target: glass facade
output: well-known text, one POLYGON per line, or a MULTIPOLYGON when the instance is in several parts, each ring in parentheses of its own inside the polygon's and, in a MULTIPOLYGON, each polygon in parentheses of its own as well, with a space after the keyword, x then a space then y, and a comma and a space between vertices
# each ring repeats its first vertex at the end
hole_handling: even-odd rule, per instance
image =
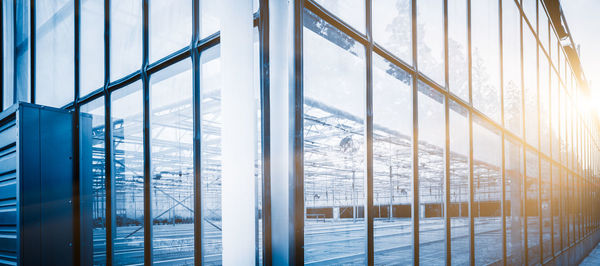
POLYGON ((289 263, 313 265, 375 264, 536 265, 548 263, 598 230, 600 213, 593 207, 599 203, 600 147, 598 119, 583 106, 589 95, 573 61, 572 47, 564 46, 543 0, 337 0, 253 1, 250 10, 254 24, 249 26, 252 67, 234 77, 226 59, 228 21, 222 18, 227 1, 201 0, 15 1, 11 7, 14 24, 12 43, 11 84, 2 90, 4 108, 18 100, 72 110, 79 115, 79 165, 82 193, 80 206, 90 225, 80 239, 82 262, 95 265, 190 264, 222 265, 228 259, 224 243, 231 243, 226 222, 233 197, 224 178, 240 165, 230 163, 237 154, 230 154, 231 111, 245 103, 252 105, 252 128, 236 134, 252 137, 252 175, 242 177, 254 180, 255 187, 247 188, 254 196, 252 248, 257 265, 272 265, 279 256, 289 263), (252 78, 252 97, 235 103, 223 83, 247 75, 252 78), (284 153, 277 153, 275 121, 283 114, 286 127, 284 153), (283 91, 289 108, 278 109, 274 93, 283 91), (280 24, 285 25, 285 42, 275 42, 280 24), (270 183, 286 182, 284 197, 270 183), (284 156, 289 165, 272 165, 277 156, 284 156), (279 255, 276 245, 283 238, 287 250, 279 255), (288 213, 277 213, 270 207, 282 204, 288 213), (285 71, 286 86, 273 82, 285 71), (285 167, 286 175, 272 174, 277 167, 285 167), (285 70, 272 67, 284 61, 285 70), (286 10, 273 8, 287 2, 286 10), (282 46, 286 56, 276 53, 282 46))

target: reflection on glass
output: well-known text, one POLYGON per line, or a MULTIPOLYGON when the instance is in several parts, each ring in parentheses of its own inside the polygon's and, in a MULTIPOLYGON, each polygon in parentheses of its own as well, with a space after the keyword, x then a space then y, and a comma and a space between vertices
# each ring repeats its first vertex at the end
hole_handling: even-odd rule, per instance
MULTIPOLYGON (((82 190, 88 193, 91 192, 91 197, 81 203, 84 208, 91 208, 92 239, 93 265, 106 265, 106 203, 105 168, 105 119, 104 98, 102 97, 80 107, 80 115, 81 143, 87 144, 80 147, 80 169, 83 182, 92 186, 82 190)), ((82 221, 85 219, 82 215, 82 221)))
POLYGON ((500 60, 499 56, 500 52, 499 41, 499 3, 494 1, 471 1, 471 5, 472 71, 472 98, 474 107, 475 107, 494 120, 500 121, 500 60))
POLYGON ((175 64, 151 76, 150 89, 150 96, 151 116, 150 120, 151 144, 152 210, 153 232, 152 236, 153 252, 153 263, 164 263, 193 264, 194 258, 194 198, 193 143, 193 130, 192 81, 191 63, 188 59, 175 64))
MULTIPOLYGON (((17 88, 22 88, 15 90, 17 95, 13 95, 16 100, 26 101, 30 102, 30 88, 31 84, 30 79, 30 59, 31 55, 30 50, 30 42, 29 38, 30 34, 30 0, 14 1, 15 11, 14 19, 15 23, 14 33, 15 57, 15 82, 14 86, 17 88)), ((12 100, 9 104, 13 104, 12 100)))
POLYGON ((537 148, 538 146, 538 115, 537 70, 537 46, 535 38, 532 32, 525 26, 523 28, 523 70, 525 106, 524 107, 525 129, 525 140, 531 145, 537 148))
POLYGON ((569 246, 569 240, 570 236, 569 223, 570 207, 568 204, 569 200, 569 196, 568 190, 569 188, 567 172, 565 168, 561 168, 561 200, 561 207, 562 213, 561 211, 562 223, 562 247, 565 248, 569 246))
POLYGON ((449 87, 450 91, 464 100, 468 102, 469 101, 468 78, 468 64, 467 60, 468 50, 467 40, 468 42, 467 31, 467 0, 458 0, 454 1, 448 1, 448 53, 449 73, 448 71, 449 87))
POLYGON ((538 4, 538 29, 539 39, 544 49, 547 51, 549 50, 549 44, 548 46, 549 40, 549 21, 542 3, 541 0, 538 4))
POLYGON ((389 51, 406 63, 412 66, 412 19, 411 0, 372 0, 373 26, 373 37, 376 43, 380 44, 383 48, 389 51))
POLYGON ((551 199, 551 174, 550 163, 545 159, 541 159, 541 169, 540 173, 541 183, 541 199, 542 231, 543 243, 542 241, 543 258, 544 262, 552 256, 552 232, 551 199))
POLYGON ((80 25, 81 29, 79 33, 80 41, 80 95, 84 96, 97 89, 103 87, 104 83, 104 1, 81 1, 81 6, 80 25))
POLYGON ((451 218, 451 263, 454 265, 464 265, 469 263, 469 252, 470 248, 469 241, 469 211, 468 207, 469 197, 469 131, 468 110, 454 102, 449 100, 449 107, 450 111, 449 116, 450 158, 450 202, 448 214, 451 218))
POLYGON ((221 129, 222 125, 221 106, 221 75, 219 46, 204 51, 201 55, 201 78, 200 82, 201 92, 201 170, 202 192, 201 196, 202 206, 202 247, 203 263, 210 265, 216 265, 221 264, 222 259, 221 188, 221 129))
POLYGON ((375 252, 374 261, 376 265, 383 265, 392 263, 411 264, 413 260, 412 228, 411 213, 412 191, 411 153, 412 149, 411 141, 412 131, 412 88, 411 76, 406 72, 375 54, 373 58, 373 178, 374 196, 374 248, 375 252))
POLYGON ((219 4, 220 0, 200 0, 200 13, 201 11, 200 18, 200 37, 203 38, 215 33, 220 30, 220 20, 218 15, 219 13, 219 4))
POLYGON ((558 253, 561 249, 561 216, 563 211, 561 208, 561 185, 560 169, 558 165, 552 164, 552 201, 551 206, 552 210, 553 230, 554 254, 558 253))
POLYGON ((144 218, 144 199, 143 186, 144 182, 143 153, 143 111, 141 82, 137 81, 112 93, 111 98, 111 123, 113 156, 112 161, 113 168, 115 209, 112 214, 116 216, 116 236, 114 242, 114 260, 116 264, 125 265, 143 263, 144 259, 144 230, 143 226, 144 218))
POLYGON ((134 0, 120 0, 118 1, 110 1, 110 34, 110 77, 111 81, 116 80, 136 71, 141 68, 142 62, 142 1, 134 0))
POLYGON ((444 12, 443 10, 444 4, 442 0, 419 0, 417 3, 417 33, 418 67, 421 72, 438 84, 445 85, 444 72, 444 20, 443 22, 444 12))
POLYGON ((73 1, 61 0, 59 1, 38 1, 35 9, 36 23, 35 76, 37 86, 35 92, 36 103, 56 107, 61 107, 74 100, 74 36, 73 1))
POLYGON ((551 116, 550 121, 551 125, 550 134, 551 142, 552 158, 557 161, 560 161, 560 154, 559 121, 560 116, 559 116, 561 108, 559 104, 559 86, 560 82, 557 74, 554 70, 551 70, 551 74, 550 89, 551 87, 550 96, 550 114, 551 116))
POLYGON ((507 264, 512 265, 522 265, 524 262, 524 232, 523 205, 524 201, 523 196, 523 151, 520 142, 508 138, 505 142, 505 194, 506 236, 507 264))
POLYGON ((550 71, 547 57, 540 50, 539 65, 539 117, 540 143, 540 151, 546 155, 550 155, 550 98, 549 75, 550 71))
POLYGON ((314 13, 304 11, 304 115, 304 195, 305 201, 304 256, 305 264, 338 264, 363 263, 364 256, 357 255, 364 253, 364 239, 365 233, 364 218, 364 159, 365 71, 364 47, 319 18, 314 13))
POLYGON ((537 1, 539 0, 522 0, 522 5, 524 13, 526 17, 532 25, 534 30, 536 29, 536 23, 537 5, 537 1))
POLYGON ((503 23, 502 27, 503 35, 503 76, 504 86, 503 90, 504 104, 504 124, 507 129, 518 136, 522 136, 522 119, 523 115, 522 108, 521 74, 520 35, 520 11, 513 0, 503 0, 502 4, 503 12, 503 23))
POLYGON ((364 33, 366 24, 365 19, 365 0, 314 0, 334 15, 338 17, 343 21, 359 31, 364 33))
POLYGON ((420 262, 438 265, 445 263, 445 225, 444 214, 445 190, 444 186, 445 172, 444 152, 445 148, 445 135, 440 133, 445 132, 444 96, 419 80, 418 87, 418 128, 419 136, 418 155, 419 167, 418 171, 419 199, 420 216, 419 223, 419 248, 420 262))
POLYGON ((192 0, 173 0, 169 1, 155 0, 149 2, 150 21, 149 19, 149 52, 150 62, 153 62, 189 45, 191 40, 192 32, 192 0))
POLYGON ((502 149, 501 148, 501 137, 495 128, 480 118, 475 116, 473 120, 473 193, 474 203, 473 207, 475 242, 475 265, 485 265, 498 263, 502 264, 502 250, 497 246, 490 243, 502 243, 501 216, 502 218, 501 203, 500 204, 502 188, 501 177, 502 149))
POLYGON ((538 166, 539 162, 537 153, 531 150, 527 150, 526 155, 526 180, 525 184, 526 190, 526 205, 525 209, 526 211, 527 233, 527 243, 528 265, 535 265, 540 263, 540 241, 539 237, 540 229, 540 220, 538 204, 539 180, 539 168, 538 166))

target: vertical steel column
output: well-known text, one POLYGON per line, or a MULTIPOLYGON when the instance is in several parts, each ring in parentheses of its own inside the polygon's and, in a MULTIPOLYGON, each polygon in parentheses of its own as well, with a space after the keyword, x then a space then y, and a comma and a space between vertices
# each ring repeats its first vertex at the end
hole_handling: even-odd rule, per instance
POLYGON ((113 164, 112 159, 114 155, 113 152, 112 131, 111 112, 111 95, 109 90, 110 78, 110 0, 105 0, 104 5, 104 84, 105 106, 105 156, 105 176, 106 198, 106 255, 106 260, 107 266, 113 265, 114 255, 114 240, 116 237, 116 215, 113 215, 112 209, 115 209, 114 192, 115 181, 113 174, 113 164))
MULTIPOLYGON (((444 100, 445 138, 444 157, 444 190, 445 194, 444 199, 444 210, 443 212, 445 224, 444 228, 445 232, 445 250, 446 248, 445 257, 446 265, 451 265, 451 219, 449 211, 450 209, 450 140, 449 97, 445 95, 444 100)), ((448 28, 448 0, 444 0, 443 3, 444 39, 444 81, 445 87, 449 92, 449 67, 448 28)))
POLYGON ((202 265, 202 238, 203 234, 202 229, 202 192, 201 171, 202 167, 201 160, 201 89, 200 68, 201 70, 200 53, 197 47, 200 39, 200 0, 193 0, 193 13, 192 40, 190 46, 191 52, 193 80, 193 166, 194 180, 193 178, 194 202, 194 223, 193 227, 194 235, 194 265, 202 265))
POLYGON ((293 103, 293 116, 292 120, 293 138, 291 148, 293 152, 291 165, 290 196, 290 220, 292 233, 290 232, 293 236, 290 245, 290 264, 295 265, 304 265, 304 175, 303 122, 303 26, 304 0, 295 0, 293 4, 292 24, 293 38, 292 42, 293 56, 290 69, 294 76, 291 78, 292 90, 291 103, 293 103))
POLYGON ((1 2, 3 3, 0 3, 0 28, 2 29, 2 33, 0 33, 0 59, 2 63, 0 63, 0 87, 3 91, 0 91, 0 111, 4 110, 4 93, 5 89, 4 78, 4 71, 5 57, 4 52, 5 54, 4 44, 5 42, 4 37, 4 33, 6 30, 4 20, 4 6, 5 2, 1 2))
POLYGON ((535 0, 536 4, 535 26, 536 32, 536 75, 537 85, 536 89, 537 114, 537 151, 534 152, 537 154, 538 171, 537 180, 538 187, 537 192, 537 199, 538 233, 539 260, 537 263, 543 263, 543 228, 542 203, 542 176, 541 159, 542 155, 541 150, 541 119, 540 96, 540 63, 542 52, 540 48, 539 31, 539 1, 535 0))
POLYGON ((36 13, 35 6, 36 0, 29 0, 30 2, 30 60, 30 102, 35 104, 35 76, 36 72, 35 71, 36 47, 35 43, 36 37, 36 13))
MULTIPOLYGON (((506 213, 505 209, 506 205, 505 198, 506 200, 506 175, 505 152, 505 130, 501 130, 501 167, 501 200, 500 200, 502 235, 502 255, 503 265, 507 265, 506 234, 506 213)), ((503 9, 502 0, 498 0, 499 9, 499 27, 500 67, 500 99, 501 121, 502 128, 505 128, 504 92, 504 77, 503 38, 503 9)))
POLYGON ((414 265, 419 265, 419 197, 418 174, 418 85, 419 81, 418 78, 417 39, 417 0, 412 0, 411 8, 412 24, 412 52, 414 69, 417 70, 412 77, 413 82, 412 87, 412 147, 411 152, 412 164, 411 169, 413 177, 412 180, 413 195, 412 202, 412 218, 413 228, 412 232, 413 240, 413 261, 414 265))
POLYGON ((527 228, 528 224, 527 211, 527 188, 526 184, 527 180, 526 164, 526 148, 527 144, 526 140, 526 136, 525 107, 525 99, 524 66, 524 60, 523 45, 524 47, 523 36, 524 18, 524 14, 522 9, 520 9, 520 52, 521 74, 521 95, 523 115, 522 124, 522 140, 521 138, 523 155, 522 160, 523 169, 522 184, 522 194, 523 198, 521 203, 523 204, 522 213, 523 221, 523 233, 524 261, 527 265, 528 253, 528 240, 527 228))
POLYGON ((366 259, 366 265, 374 265, 374 227, 373 186, 373 177, 374 173, 373 166, 373 69, 372 65, 373 49, 372 16, 372 0, 366 0, 366 33, 368 44, 366 47, 366 98, 366 120, 365 130, 366 146, 366 178, 364 179, 365 185, 364 185, 366 197, 364 212, 365 221, 366 243, 365 249, 366 259))
POLYGON ((269 46, 269 0, 260 0, 259 15, 259 23, 260 75, 261 119, 261 137, 262 163, 262 210, 261 215, 263 220, 262 224, 263 244, 263 265, 272 265, 271 209, 271 147, 270 108, 270 82, 269 69, 270 65, 269 46))
MULTIPOLYGON (((469 128, 469 157, 468 161, 469 167, 469 176, 468 180, 469 194, 468 210, 469 218, 469 249, 470 255, 469 257, 470 265, 475 265, 475 254, 474 252, 475 248, 474 225, 473 207, 474 203, 474 195, 473 180, 474 178, 473 169, 473 121, 472 117, 473 113, 470 107, 468 112, 469 128)), ((472 46, 471 41, 472 37, 471 30, 471 0, 467 0, 467 20, 468 30, 467 34, 468 44, 468 78, 469 100, 470 105, 472 106, 473 99, 472 76, 473 76, 472 69, 472 46)))
POLYGON ((74 177, 73 184, 73 204, 74 216, 73 227, 74 244, 73 242, 74 260, 75 263, 82 263, 83 261, 81 257, 81 227, 80 222, 81 218, 80 213, 80 169, 80 144, 79 124, 80 112, 79 106, 80 90, 80 44, 79 40, 80 32, 80 14, 81 0, 74 0, 74 99, 73 108, 74 112, 73 131, 73 145, 74 149, 73 154, 74 177))
POLYGON ((144 265, 152 265, 153 250, 152 235, 152 226, 153 220, 152 216, 151 193, 152 184, 151 171, 151 150, 150 119, 150 100, 149 75, 147 71, 148 66, 149 48, 149 0, 143 0, 142 20, 143 24, 142 36, 143 46, 142 54, 141 79, 143 87, 143 141, 144 173, 144 182, 143 186, 144 198, 143 200, 144 204, 144 265))

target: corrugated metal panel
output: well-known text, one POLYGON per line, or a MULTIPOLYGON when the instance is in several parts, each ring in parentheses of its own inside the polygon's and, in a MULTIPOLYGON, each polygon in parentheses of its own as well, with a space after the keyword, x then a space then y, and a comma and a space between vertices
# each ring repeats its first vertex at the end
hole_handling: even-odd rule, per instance
POLYGON ((15 122, 14 116, 10 116, 1 123, 0 128, 0 264, 13 265, 17 265, 17 183, 16 168, 17 164, 16 157, 16 151, 17 129, 15 122))

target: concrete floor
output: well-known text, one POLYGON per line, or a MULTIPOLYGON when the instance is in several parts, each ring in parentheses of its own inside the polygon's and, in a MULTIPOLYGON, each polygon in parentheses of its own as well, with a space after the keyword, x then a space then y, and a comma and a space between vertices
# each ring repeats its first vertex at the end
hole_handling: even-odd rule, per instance
POLYGON ((586 266, 599 265, 600 265, 600 242, 589 254, 581 263, 580 265, 586 266))

